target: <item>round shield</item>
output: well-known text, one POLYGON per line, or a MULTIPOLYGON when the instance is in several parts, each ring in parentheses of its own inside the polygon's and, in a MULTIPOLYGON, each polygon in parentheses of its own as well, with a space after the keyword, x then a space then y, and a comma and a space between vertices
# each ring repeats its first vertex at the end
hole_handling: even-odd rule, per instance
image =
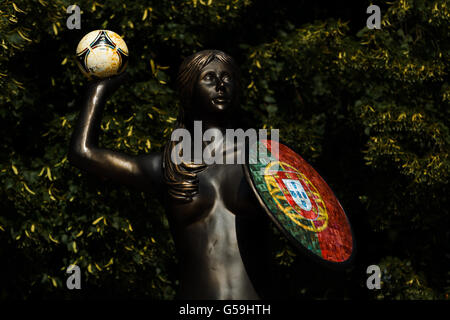
POLYGON ((249 159, 244 167, 247 179, 255 193, 259 201, 276 225, 293 244, 328 265, 342 266, 347 265, 353 255, 354 249, 354 242, 350 224, 341 205, 328 185, 314 169, 300 156, 284 144, 271 140, 261 140, 249 147, 249 159))

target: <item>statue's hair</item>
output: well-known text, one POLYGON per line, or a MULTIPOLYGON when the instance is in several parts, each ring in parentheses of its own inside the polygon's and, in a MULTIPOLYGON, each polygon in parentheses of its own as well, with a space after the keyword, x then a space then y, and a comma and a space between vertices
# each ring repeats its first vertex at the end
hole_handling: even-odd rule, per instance
MULTIPOLYGON (((235 94, 239 94, 240 83, 239 72, 234 60, 224 52, 216 50, 205 50, 196 53, 186 58, 180 66, 177 78, 177 87, 181 102, 177 123, 177 128, 186 128, 186 114, 192 111, 194 90, 195 90, 197 81, 203 69, 210 63, 215 60, 219 61, 229 66, 232 71, 236 86, 235 94)), ((199 182, 197 174, 206 168, 205 164, 201 164, 187 163, 183 161, 178 165, 171 161, 171 154, 173 149, 178 142, 174 141, 170 141, 164 146, 163 162, 164 180, 168 187, 168 191, 170 196, 176 199, 187 201, 191 201, 193 196, 198 193, 198 186, 199 182)), ((238 102, 238 97, 234 100, 238 102)))

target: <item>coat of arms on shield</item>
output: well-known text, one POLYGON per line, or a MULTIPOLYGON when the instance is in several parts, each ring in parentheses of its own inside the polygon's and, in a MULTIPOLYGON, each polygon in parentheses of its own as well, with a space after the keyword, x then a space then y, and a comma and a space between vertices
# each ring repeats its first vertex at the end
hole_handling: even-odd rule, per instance
POLYGON ((278 206, 284 213, 287 216, 298 225, 307 230, 315 232, 319 232, 323 230, 327 227, 328 218, 325 204, 320 195, 314 186, 303 174, 293 167, 288 164, 281 162, 277 162, 268 165, 264 174, 267 186, 278 206), (280 168, 277 170, 271 170, 271 168, 280 168))
MULTIPOLYGON (((291 205, 295 210, 301 214, 298 210, 300 206, 300 208, 307 212, 311 211, 312 205, 310 200, 302 184, 299 180, 287 179, 281 179, 284 186, 283 191, 287 188, 289 192, 289 196, 288 200, 291 205), (294 200, 295 204, 292 203, 291 199, 294 200)), ((279 182, 280 187, 283 187, 280 183, 279 182)))

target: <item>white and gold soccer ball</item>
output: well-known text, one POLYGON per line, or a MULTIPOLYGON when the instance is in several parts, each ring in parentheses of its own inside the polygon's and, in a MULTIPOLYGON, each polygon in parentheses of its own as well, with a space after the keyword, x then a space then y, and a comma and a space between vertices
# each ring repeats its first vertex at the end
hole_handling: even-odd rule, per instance
POLYGON ((76 52, 77 63, 83 74, 90 79, 95 78, 104 78, 122 73, 126 68, 128 60, 128 49, 124 40, 115 32, 107 30, 96 30, 87 34, 82 38, 77 47, 76 52))

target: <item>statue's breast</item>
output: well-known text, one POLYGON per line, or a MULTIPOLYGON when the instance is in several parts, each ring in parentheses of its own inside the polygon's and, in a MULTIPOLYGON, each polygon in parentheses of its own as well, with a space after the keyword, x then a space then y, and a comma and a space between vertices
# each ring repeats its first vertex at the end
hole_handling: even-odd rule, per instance
POLYGON ((225 208, 230 214, 247 216, 254 215, 258 208, 258 204, 256 198, 253 193, 245 178, 242 165, 237 164, 227 165, 215 164, 209 166, 203 171, 198 174, 199 182, 199 193, 189 202, 168 201, 168 207, 171 220, 177 224, 187 225, 198 221, 205 218, 214 213, 217 208, 225 208))
POLYGON ((241 216, 254 216, 256 211, 260 211, 258 202, 252 190, 245 177, 243 168, 241 164, 234 164, 232 165, 222 165, 219 169, 221 172, 221 176, 220 193, 224 206, 234 214, 241 216))

